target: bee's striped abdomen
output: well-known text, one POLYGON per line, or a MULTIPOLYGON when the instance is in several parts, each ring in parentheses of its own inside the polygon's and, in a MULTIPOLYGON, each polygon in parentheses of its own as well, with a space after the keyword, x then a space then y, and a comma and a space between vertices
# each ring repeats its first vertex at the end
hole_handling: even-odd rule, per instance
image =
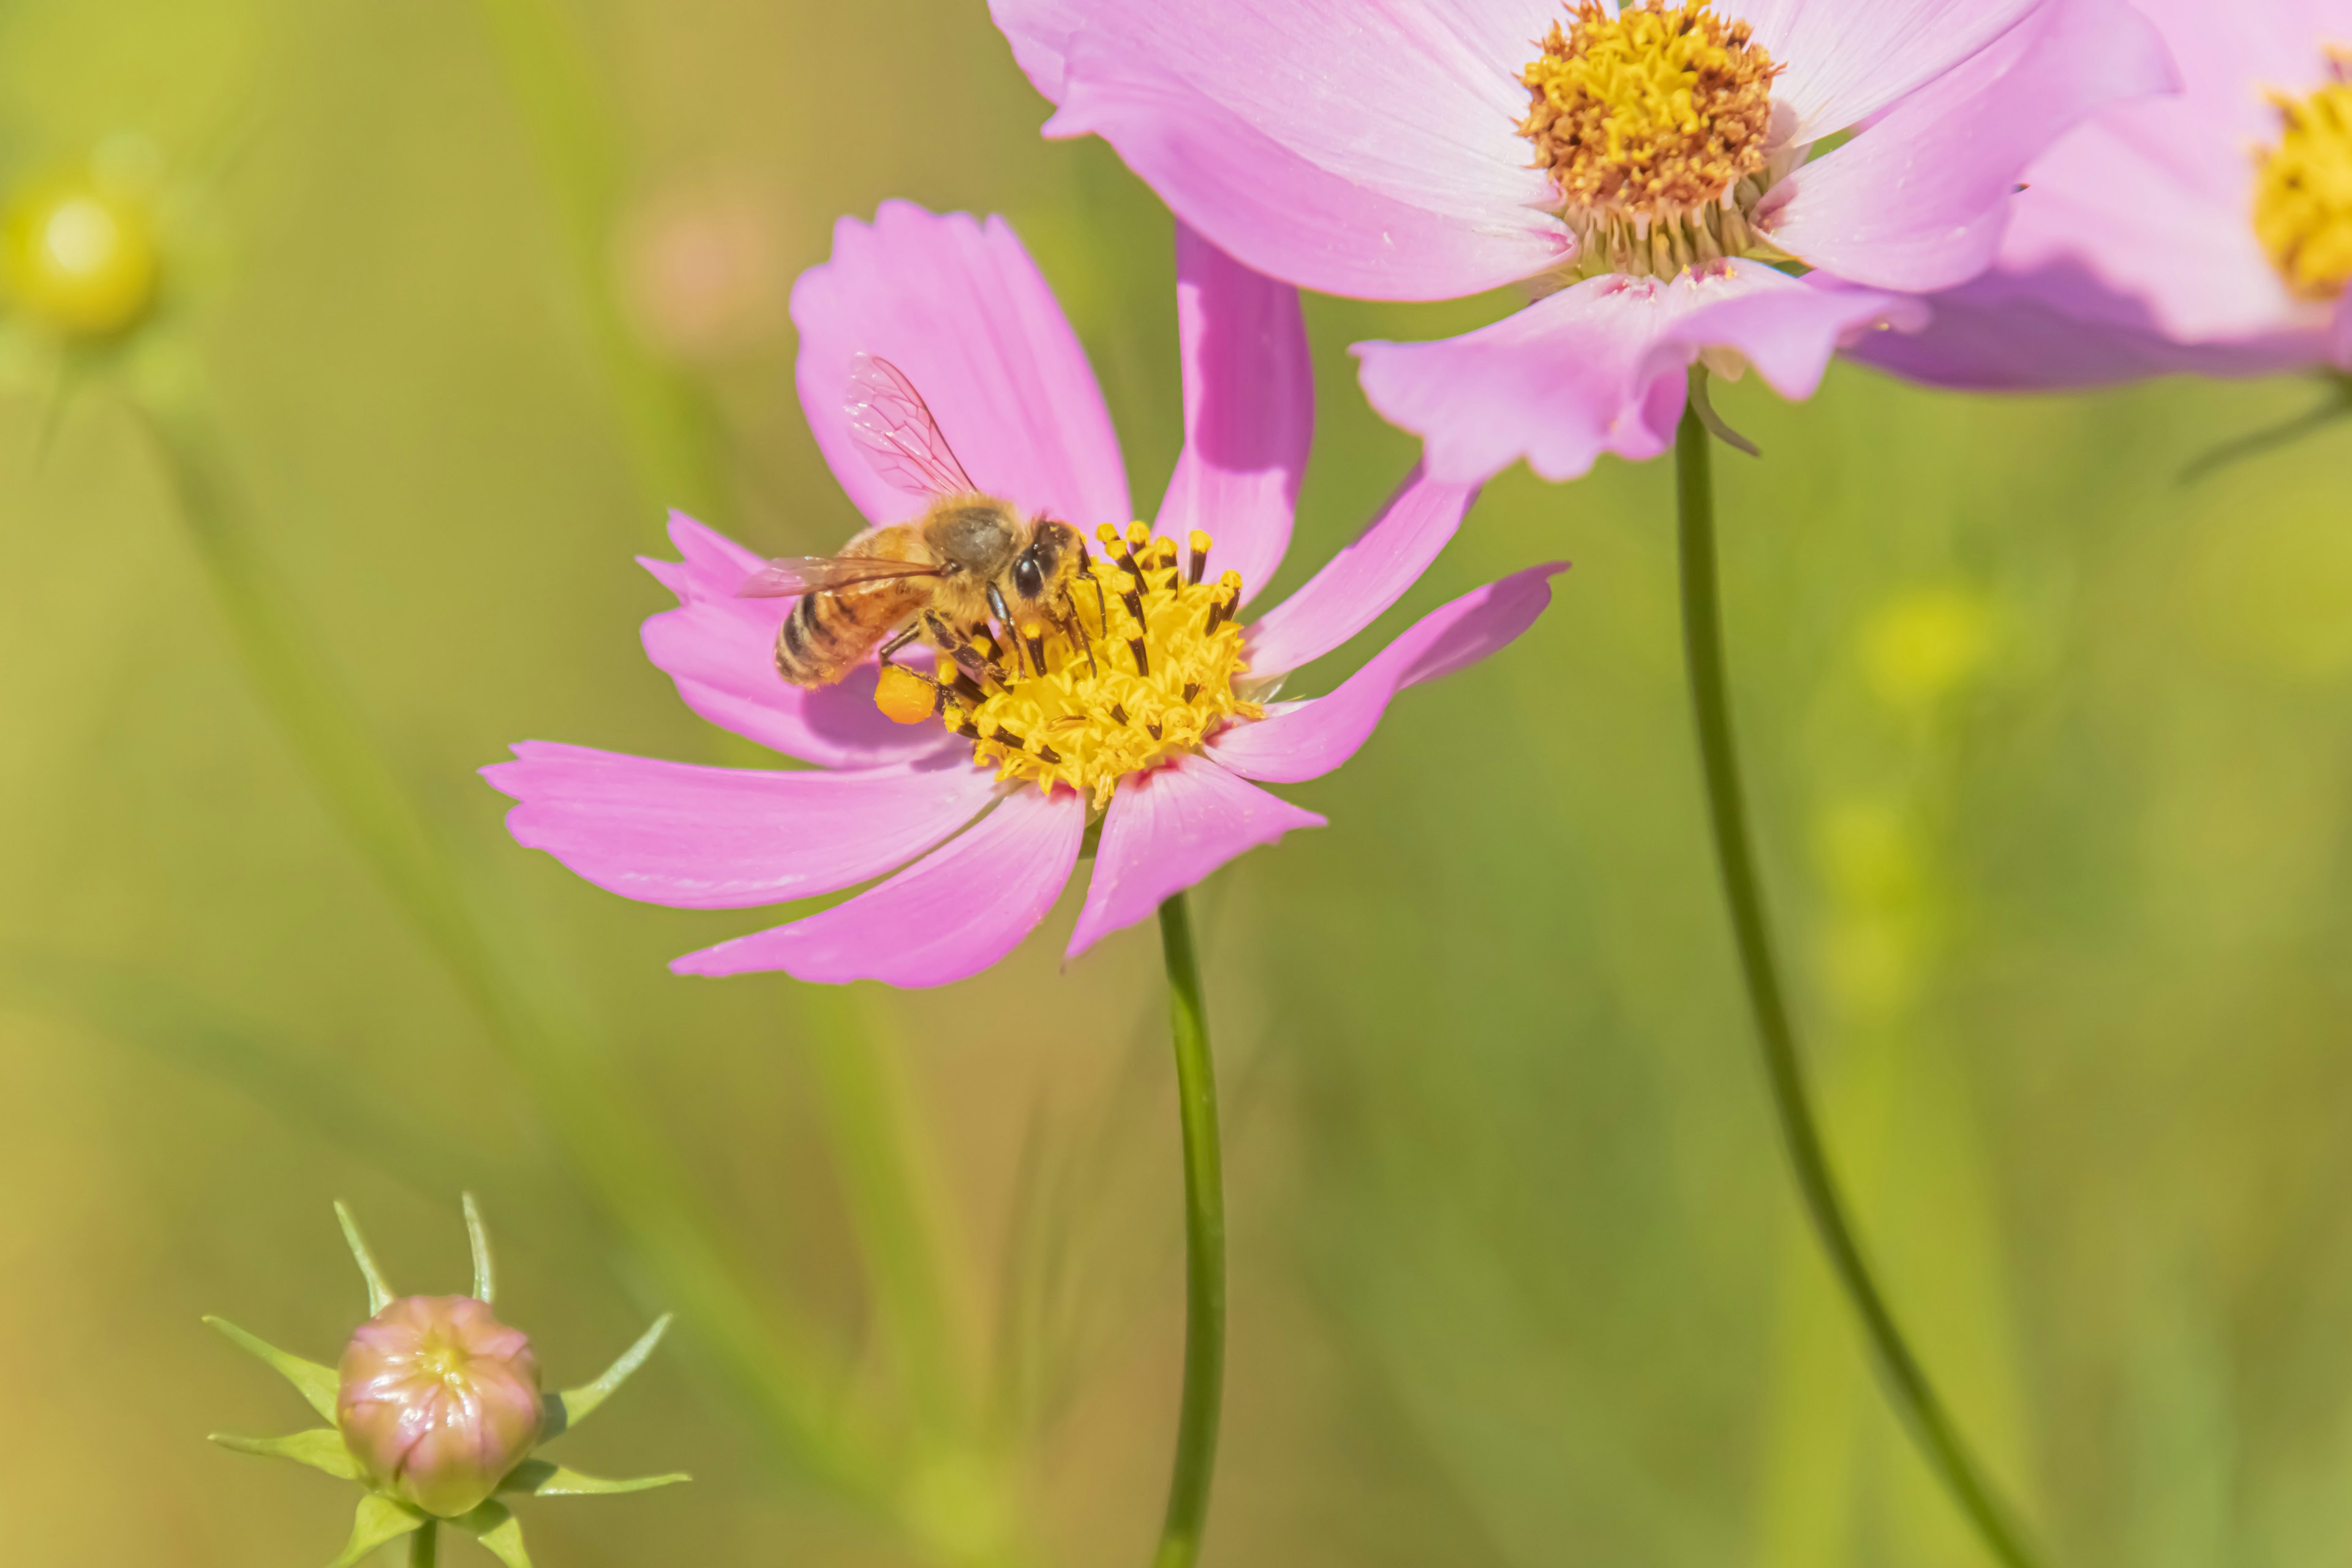
POLYGON ((811 688, 835 682, 865 659, 897 624, 919 608, 925 597, 921 589, 901 581, 862 584, 842 590, 804 594, 793 604, 780 627, 775 648, 776 668, 786 681, 811 688))

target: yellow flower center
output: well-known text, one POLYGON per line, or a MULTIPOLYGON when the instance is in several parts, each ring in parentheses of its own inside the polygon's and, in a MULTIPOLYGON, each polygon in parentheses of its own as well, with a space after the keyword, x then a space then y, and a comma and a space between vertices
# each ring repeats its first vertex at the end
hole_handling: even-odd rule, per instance
POLYGON ((1728 256, 1781 257, 1752 225, 1757 203, 1786 167, 1787 156, 1769 145, 1770 83, 1780 69, 1751 38, 1748 24, 1718 18, 1703 0, 1642 0, 1612 17, 1596 0, 1579 0, 1565 27, 1556 23, 1519 79, 1531 90, 1530 110, 1518 129, 1535 146, 1537 166, 1550 173, 1563 216, 1580 243, 1574 271, 1584 278, 1609 273, 1666 276, 1728 256))
POLYGON ((972 742, 975 762, 998 767, 1000 778, 1069 786, 1087 794, 1097 811, 1107 806, 1120 780, 1198 748, 1228 720, 1263 717, 1259 705, 1238 697, 1234 683, 1246 673, 1242 630, 1234 618, 1243 591, 1239 574, 1227 572, 1213 584, 1200 582, 1211 542, 1196 530, 1182 561, 1177 543, 1137 521, 1123 534, 1108 524, 1098 531, 1112 558, 1089 560, 1101 591, 1081 578, 1072 586, 1076 634, 1043 624, 1005 629, 1020 647, 983 647, 1008 672, 1002 685, 961 675, 943 690, 901 666, 887 668, 876 693, 878 707, 899 721, 919 721, 942 704, 948 725, 972 742))
POLYGON ((83 178, 39 185, 10 207, 0 234, 0 273, 16 305, 54 331, 68 335, 101 337, 120 332, 143 317, 154 300, 159 272, 158 247, 146 216, 138 206, 83 178))
POLYGON ((2259 241, 2291 289, 2306 299, 2326 300, 2338 296, 2352 280, 2352 52, 2332 51, 2330 81, 2302 100, 2273 94, 2284 123, 2279 145, 2264 151, 2255 184, 2253 226, 2259 241))

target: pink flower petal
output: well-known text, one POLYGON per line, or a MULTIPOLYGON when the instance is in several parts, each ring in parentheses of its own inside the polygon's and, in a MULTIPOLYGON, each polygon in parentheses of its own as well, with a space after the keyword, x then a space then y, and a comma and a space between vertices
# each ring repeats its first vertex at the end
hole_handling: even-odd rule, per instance
POLYGON ((1785 70, 1772 89, 1776 104, 1785 104, 1796 113, 1795 139, 1803 142, 1853 126, 1957 65, 2005 33, 2042 0, 1718 0, 1717 10, 1750 22, 1760 43, 1785 70))
POLYGON ((2326 357, 2315 332, 2284 332, 2200 343, 2180 342, 2160 330, 2141 301, 2117 294, 2074 263, 2021 274, 1998 269, 1931 299, 1932 320, 1922 331, 1868 335, 1847 351, 1852 357, 1896 374, 1937 385, 1976 391, 2083 387, 2170 374, 2228 376, 2267 374, 2312 364, 2326 357))
POLYGON ((927 503, 884 482, 851 442, 844 406, 852 355, 865 352, 891 361, 919 390, 965 469, 982 489, 1082 527, 1132 521, 1123 463, 1108 412, 1084 352, 1045 282, 1013 232, 1001 218, 931 214, 908 202, 885 202, 871 226, 845 218, 836 224, 832 259, 803 273, 793 289, 791 312, 801 337, 794 377, 804 416, 838 482, 869 521, 878 524, 916 516, 927 503))
POLYGON ((2009 346, 1993 342, 2000 319, 1980 309, 1990 299, 1974 294, 1968 310, 1974 349, 1998 357, 1971 374, 2027 384, 2079 384, 2150 372, 2131 368, 2150 348, 2160 361, 2167 351, 2143 340, 2147 331, 2212 350, 2190 360, 2239 361, 2243 344, 2259 370, 2294 335, 2315 356, 2326 311, 2288 293, 2252 231, 2255 148, 2275 142, 2280 122, 2266 91, 2305 92, 2326 79, 2325 42, 2352 37, 2352 5, 2210 5, 2208 0, 2148 0, 2138 8, 2158 26, 2184 82, 2182 93, 2116 104, 2063 138, 2027 169, 1998 265, 2003 272, 2043 281, 2014 295, 2023 313, 2009 346), (2084 331, 2071 331, 2049 368, 2032 363, 2048 310, 2071 310, 2095 301, 2098 321, 2119 323, 2113 353, 2100 353, 2084 331))
POLYGON ((1476 484, 1450 484, 1430 479, 1416 468, 1375 521, 1290 597, 1258 619, 1248 630, 1251 675, 1261 679, 1287 673, 1339 647, 1368 626, 1415 584, 1453 536, 1479 492, 1476 484))
POLYGON ((1206 879, 1212 872, 1251 848, 1273 842, 1292 829, 1327 826, 1325 818, 1286 803, 1202 757, 1186 754, 1169 765, 1121 781, 1105 818, 1088 894, 1066 954, 1074 960, 1102 937, 1151 916, 1163 900, 1206 879))
POLYGON ((1783 248, 1844 279, 1878 287, 1927 291, 1961 283, 1991 264, 2011 214, 2011 198, 2026 166, 2068 130, 2103 108, 2171 89, 2178 84, 2161 38, 2124 0, 2045 0, 2030 18, 1964 65, 1897 103, 1851 142, 1797 170, 1767 205, 1762 226, 1783 248))
POLYGON ((1208 574, 1239 571, 1245 597, 1265 586, 1283 559, 1291 533, 1298 486, 1311 444, 1314 418, 1312 367, 1297 290, 1236 263, 1180 221, 1177 227, 1178 308, 1186 438, 1158 518, 1159 531, 1181 539, 1191 529, 1205 530, 1213 541, 1208 574))
POLYGON ((520 802, 506 817, 509 831, 523 847, 545 850, 582 878, 624 897, 680 908, 735 908, 768 904, 838 890, 885 874, 940 842, 985 808, 996 790, 992 773, 965 763, 928 771, 780 772, 695 766, 542 742, 515 746, 515 760, 481 770, 492 785, 520 802))
POLYGON ((1424 464, 1432 477, 1455 483, 1477 482, 1523 457, 1539 476, 1558 481, 1580 477, 1605 450, 1636 460, 1657 456, 1669 446, 1684 404, 1686 367, 1708 346, 1736 347, 1749 354, 1768 381, 1787 396, 1809 396, 1838 344, 1882 321, 1916 321, 1919 312, 1912 303, 1862 290, 1822 290, 1758 262, 1740 260, 1665 280, 1610 276, 1586 280, 1470 334, 1429 343, 1358 343, 1363 390, 1383 416, 1424 438, 1424 464))
POLYGON ((1087 816, 1083 798, 1065 791, 1049 796, 1023 787, 959 837, 871 889, 820 914, 680 957, 670 965, 676 973, 711 975, 782 970, 805 981, 832 984, 871 978, 906 989, 942 985, 977 973, 1006 956, 1049 911, 1076 863, 1087 816))
POLYGON ((1523 633, 1550 602, 1549 578, 1566 567, 1556 562, 1520 572, 1457 599, 1424 616, 1328 696, 1301 702, 1276 705, 1263 721, 1234 725, 1211 740, 1206 754, 1243 777, 1271 782, 1297 782, 1320 776, 1347 762, 1370 735, 1395 693, 1413 684, 1442 678, 1498 651, 1523 633))
POLYGON ((867 665, 835 686, 808 689, 787 684, 775 670, 772 645, 790 600, 736 598, 735 590, 760 563, 760 557, 682 513, 672 513, 668 533, 685 559, 678 563, 642 560, 644 566, 680 598, 679 608, 656 614, 643 624, 642 640, 650 661, 672 678, 684 702, 702 718, 790 756, 832 767, 873 767, 948 754, 954 740, 938 725, 902 726, 888 721, 874 708, 874 667, 867 665))
POLYGON ((1105 0, 1084 9, 1000 0, 995 12, 1041 89, 1058 53, 1060 111, 1046 127, 1048 136, 1102 135, 1184 220, 1244 263, 1308 288, 1371 298, 1444 298, 1478 291, 1537 273, 1566 250, 1564 229, 1542 210, 1549 187, 1514 129, 1528 102, 1516 77, 1557 9, 1552 0, 1300 0, 1275 6, 1223 0, 1105 0))

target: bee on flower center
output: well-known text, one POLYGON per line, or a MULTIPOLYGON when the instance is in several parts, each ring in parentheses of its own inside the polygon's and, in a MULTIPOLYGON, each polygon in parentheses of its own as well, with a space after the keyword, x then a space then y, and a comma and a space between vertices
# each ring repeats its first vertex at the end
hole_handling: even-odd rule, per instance
MULTIPOLYGON (((1049 627, 1080 643, 1072 587, 1093 574, 1083 537, 1067 523, 1028 516, 1006 500, 985 493, 970 479, 912 382, 887 360, 861 353, 853 362, 846 408, 851 434, 866 460, 886 481, 930 503, 918 519, 862 531, 834 556, 774 559, 736 590, 743 597, 797 597, 779 629, 774 656, 779 674, 796 686, 835 684, 877 651, 889 668, 892 655, 919 638, 940 650, 961 679, 1004 686, 1013 675, 999 658, 992 622, 1003 628, 1018 669, 1043 669, 1024 644, 1049 627)), ((941 710, 953 679, 937 682, 908 671, 929 696, 925 706, 906 717, 917 720, 941 710)))
POLYGON ((1574 271, 1580 278, 1612 273, 1666 277, 1728 257, 1782 258, 1754 224, 1761 197, 1803 154, 1773 134, 1772 79, 1783 69, 1752 39, 1748 23, 1716 16, 1705 0, 1645 0, 1612 14, 1594 0, 1579 0, 1564 26, 1557 22, 1519 79, 1532 98, 1518 132, 1535 146, 1537 166, 1550 174, 1565 220, 1580 242, 1574 271))

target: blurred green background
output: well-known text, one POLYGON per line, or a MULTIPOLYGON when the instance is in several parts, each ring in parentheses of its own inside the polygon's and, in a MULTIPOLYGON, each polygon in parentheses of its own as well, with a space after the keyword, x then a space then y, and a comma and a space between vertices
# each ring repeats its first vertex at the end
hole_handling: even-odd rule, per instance
MULTIPOLYGON (((585 1379, 664 1307, 683 1331, 564 1458, 604 1473, 691 1469, 691 1488, 522 1509, 541 1563, 1044 1564, 1141 1561, 1158 1525, 1181 1343, 1178 1152, 1157 946, 1142 928, 1059 971, 1074 899, 999 972, 940 994, 813 994, 786 979, 677 980, 664 961, 762 921, 627 904, 511 846, 475 769, 528 736, 706 763, 757 759, 686 711, 635 641, 666 595, 633 565, 674 501, 772 552, 825 550, 856 526, 797 418, 783 295, 845 215, 895 195, 1013 218, 1094 355, 1148 510, 1179 441, 1169 220, 1099 144, 1055 144, 979 0, 16 0, 0 13, 0 176, 11 189, 111 146, 151 149, 170 247, 166 305, 141 348, 203 401, 247 538, 455 858, 549 1025, 500 1034, 354 849, 247 680, 121 361, 66 372, 18 334, 0 426, 0 1558, 30 1564, 323 1563, 348 1525, 348 1489, 202 1442, 302 1425, 293 1394, 197 1322, 208 1311, 327 1361, 364 1309, 328 1203, 352 1201, 403 1289, 464 1288, 458 1189, 476 1188, 503 1244, 503 1299, 558 1384, 585 1379)), ((2352 1538, 2352 900, 2345 829, 2352 760, 2352 430, 2183 486, 2189 456, 2310 403, 2310 386, 2169 384, 2066 402, 1935 397, 1845 369, 1803 407, 1745 384, 1717 395, 1768 458, 1720 459, 1734 673, 1771 881, 1834 1146, 1891 1288, 1955 1405, 2063 1564, 2333 1563, 2352 1538)), ((1504 658, 1404 700, 1353 766, 1288 794, 1333 822, 1217 876, 1198 898, 1228 1116, 1234 1292, 1227 1426, 1208 1552, 1219 1564, 1958 1564, 1980 1562, 1884 1406, 1782 1176, 1703 836, 1673 612, 1669 472, 1611 463, 1573 487, 1507 475, 1387 627, 1532 560, 1573 557, 1550 615, 1504 658)), ((1459 329, 1499 303, 1408 309, 1310 300, 1324 403, 1286 588, 1361 526, 1413 456, 1360 401, 1346 343, 1459 329)))

